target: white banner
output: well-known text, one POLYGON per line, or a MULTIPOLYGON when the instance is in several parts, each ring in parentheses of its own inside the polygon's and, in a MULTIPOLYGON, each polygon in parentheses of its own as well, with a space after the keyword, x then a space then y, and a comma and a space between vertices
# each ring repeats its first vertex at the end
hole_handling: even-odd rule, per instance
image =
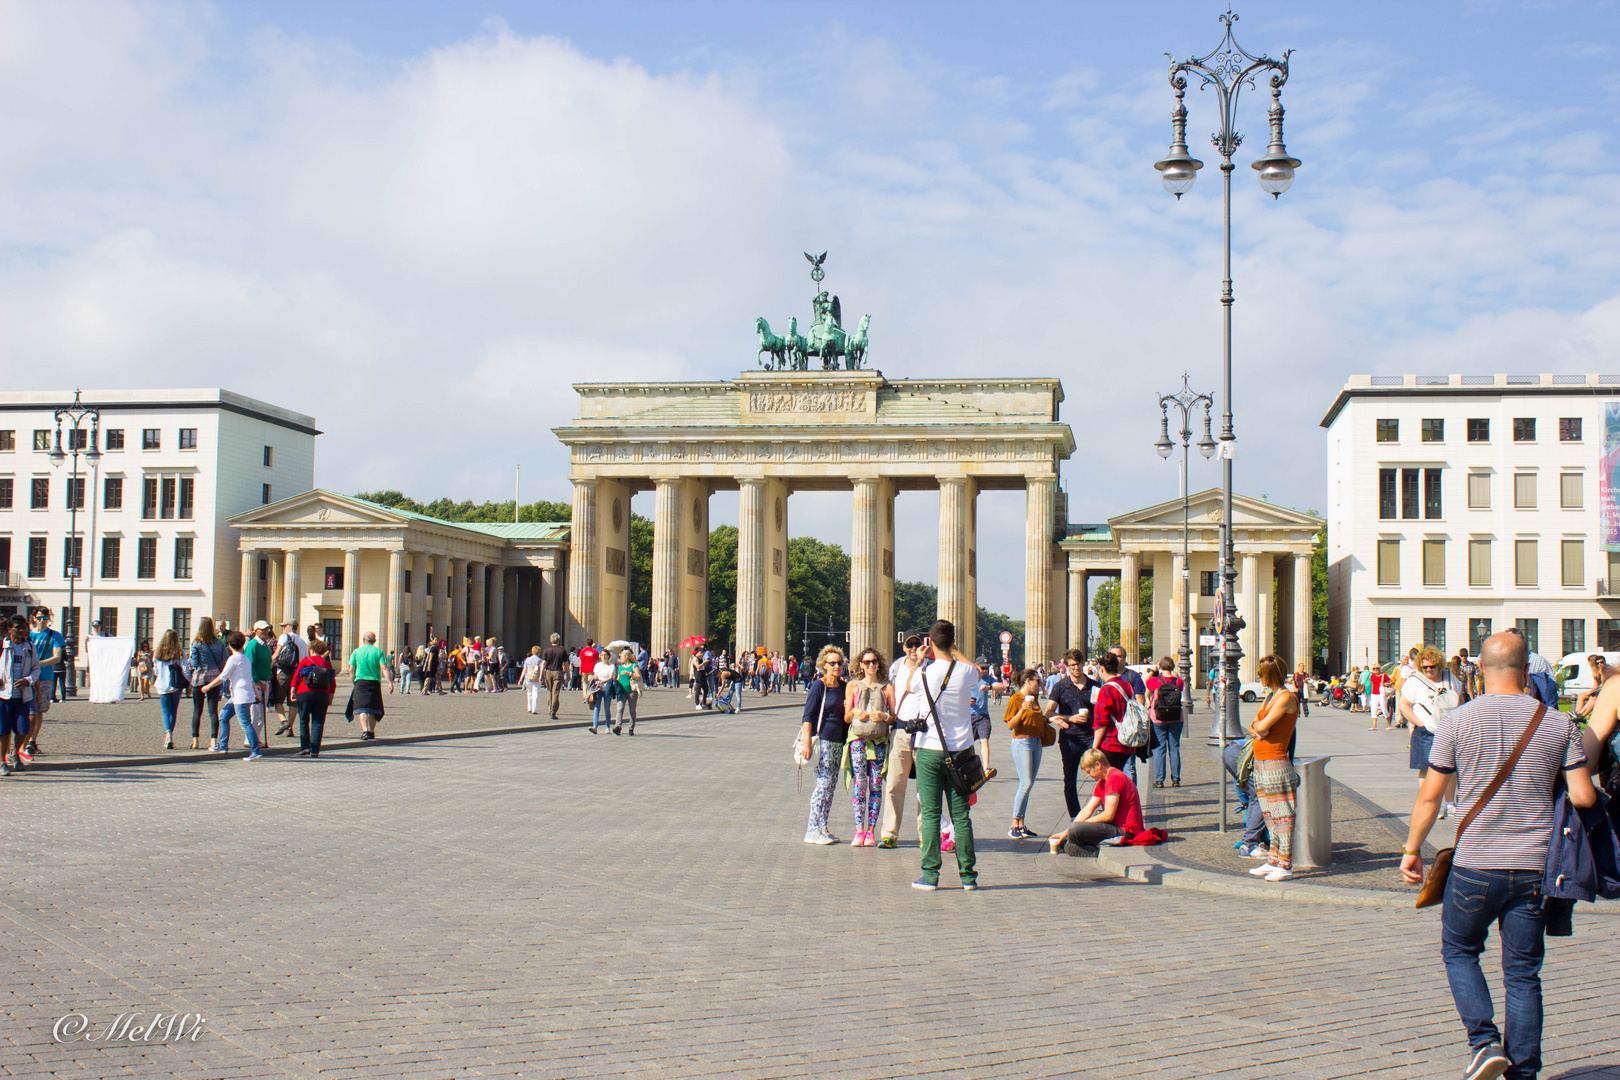
POLYGON ((89 702, 94 703, 116 703, 123 702, 128 685, 131 665, 135 648, 134 637, 90 637, 85 639, 85 649, 89 674, 89 702))

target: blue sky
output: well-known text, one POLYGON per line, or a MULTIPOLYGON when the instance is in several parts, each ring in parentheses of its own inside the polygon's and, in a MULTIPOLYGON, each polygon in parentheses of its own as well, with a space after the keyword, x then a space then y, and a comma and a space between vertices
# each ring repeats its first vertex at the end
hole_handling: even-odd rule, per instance
MULTIPOLYGON (((1200 389, 1219 385, 1219 187, 1213 167, 1178 205, 1150 168, 1166 149, 1171 103, 1163 54, 1205 53, 1220 41, 1219 4, 278 3, 0 3, 0 317, 8 385, 224 385, 318 415, 324 430, 316 480, 326 487, 501 498, 521 461, 527 497, 566 498, 566 464, 548 430, 572 415, 571 381, 728 377, 753 364, 753 316, 809 315, 801 249, 829 250, 828 281, 852 313, 872 313, 872 362, 891 376, 1060 375, 1081 451, 1064 471, 1074 520, 1096 520, 1176 496, 1176 471, 1154 456, 1155 396, 1189 370, 1200 389)), ((1620 206, 1615 148, 1617 7, 1611 3, 1242 4, 1237 39, 1253 53, 1293 50, 1287 145, 1304 163, 1294 189, 1273 203, 1246 166, 1264 147, 1264 94, 1246 98, 1235 196, 1238 489, 1302 508, 1320 508, 1325 479, 1320 415, 1351 371, 1620 371, 1620 206)), ((1021 615, 1020 499, 996 493, 981 499, 981 600, 1021 615)), ((935 572, 931 498, 905 495, 898 573, 928 580, 935 572)), ((847 544, 849 496, 805 494, 793 500, 791 529, 847 544)), ((1212 167, 1210 95, 1189 92, 1192 149, 1212 167)), ((734 515, 735 495, 719 494, 716 519, 734 515)))

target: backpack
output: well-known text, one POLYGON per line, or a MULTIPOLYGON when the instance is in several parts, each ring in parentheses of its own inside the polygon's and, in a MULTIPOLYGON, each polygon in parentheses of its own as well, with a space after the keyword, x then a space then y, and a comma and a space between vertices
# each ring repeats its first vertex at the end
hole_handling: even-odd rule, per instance
POLYGON ((1138 749, 1150 745, 1151 735, 1151 721, 1145 707, 1115 683, 1109 683, 1124 700, 1124 713, 1116 724, 1116 736, 1121 744, 1132 749, 1138 749))
POLYGON ((1181 687, 1173 682, 1161 681, 1157 689, 1154 709, 1156 719, 1162 722, 1174 722, 1180 719, 1181 709, 1181 687))
POLYGON ((274 662, 275 667, 289 677, 297 668, 300 662, 299 651, 296 643, 290 637, 277 653, 274 662))
POLYGON ((303 681, 306 687, 312 691, 325 692, 330 691, 332 684, 332 670, 325 665, 311 664, 304 670, 303 681))

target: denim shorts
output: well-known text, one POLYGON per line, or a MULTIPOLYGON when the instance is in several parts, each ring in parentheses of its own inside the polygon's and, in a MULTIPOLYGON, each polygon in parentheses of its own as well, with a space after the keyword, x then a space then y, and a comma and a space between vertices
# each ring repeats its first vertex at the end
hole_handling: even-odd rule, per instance
POLYGON ((0 736, 26 736, 30 728, 30 702, 19 698, 0 698, 0 736))
POLYGON ((1411 730, 1409 757, 1410 768, 1414 770, 1426 770, 1429 766, 1429 758, 1434 738, 1432 733, 1429 729, 1414 726, 1411 730))

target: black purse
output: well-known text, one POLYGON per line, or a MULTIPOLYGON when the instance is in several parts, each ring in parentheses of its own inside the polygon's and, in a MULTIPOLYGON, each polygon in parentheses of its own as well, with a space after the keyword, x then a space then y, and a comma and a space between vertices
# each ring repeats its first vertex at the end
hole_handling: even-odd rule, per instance
MULTIPOLYGON (((959 751, 950 751, 938 716, 936 701, 929 693, 924 673, 923 688, 945 757, 947 776, 951 787, 964 798, 976 791, 995 775, 995 770, 985 770, 974 746, 970 745, 959 751)), ((948 666, 946 675, 942 683, 942 689, 947 687, 957 662, 953 659, 948 666)))

